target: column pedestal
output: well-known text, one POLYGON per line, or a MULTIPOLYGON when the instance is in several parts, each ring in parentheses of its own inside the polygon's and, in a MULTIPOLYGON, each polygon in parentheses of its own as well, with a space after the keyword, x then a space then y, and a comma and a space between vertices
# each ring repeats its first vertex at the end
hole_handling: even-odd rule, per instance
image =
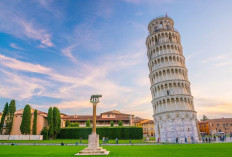
POLYGON ((99 135, 95 133, 91 133, 93 134, 89 135, 88 143, 88 147, 76 154, 74 155, 108 155, 110 151, 106 151, 106 149, 104 149, 101 147, 99 147, 99 135))

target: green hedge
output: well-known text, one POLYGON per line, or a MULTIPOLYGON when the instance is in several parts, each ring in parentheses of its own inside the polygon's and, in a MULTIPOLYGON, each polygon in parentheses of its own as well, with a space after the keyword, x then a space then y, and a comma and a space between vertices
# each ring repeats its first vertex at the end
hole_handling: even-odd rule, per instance
MULTIPOLYGON (((108 137, 109 139, 113 139, 117 138, 122 139, 142 139, 143 137, 143 131, 141 127, 97 127, 97 134, 99 134, 99 138, 101 139, 103 137, 108 137)), ((90 135, 92 131, 92 128, 88 127, 84 127, 86 128, 62 128, 57 136, 57 138, 62 139, 77 139, 81 138, 84 139, 88 139, 88 135, 90 135)))

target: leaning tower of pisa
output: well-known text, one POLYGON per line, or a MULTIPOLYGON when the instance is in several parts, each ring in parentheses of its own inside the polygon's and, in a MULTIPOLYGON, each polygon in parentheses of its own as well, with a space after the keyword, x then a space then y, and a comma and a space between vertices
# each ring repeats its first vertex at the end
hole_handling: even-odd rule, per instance
POLYGON ((198 142, 199 138, 196 113, 193 102, 193 96, 191 95, 190 84, 188 80, 188 71, 185 65, 185 58, 183 55, 183 50, 181 44, 181 37, 177 30, 174 29, 174 21, 169 17, 166 16, 153 19, 148 26, 149 34, 146 41, 147 50, 147 54, 149 61, 148 65, 150 73, 149 76, 151 84, 150 88, 152 96, 152 103, 154 115, 156 139, 162 142, 176 142, 177 137, 179 142, 185 142, 185 140, 193 142, 198 142))

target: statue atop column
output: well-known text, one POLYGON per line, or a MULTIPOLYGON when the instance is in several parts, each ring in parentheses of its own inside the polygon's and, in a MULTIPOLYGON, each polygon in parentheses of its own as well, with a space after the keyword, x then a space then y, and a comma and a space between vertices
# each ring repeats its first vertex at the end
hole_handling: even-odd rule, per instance
POLYGON ((88 147, 76 154, 74 155, 108 155, 109 153, 109 151, 107 151, 101 147, 99 147, 99 136, 96 132, 96 111, 97 103, 101 102, 99 100, 100 97, 101 99, 102 95, 92 95, 90 99, 90 103, 94 104, 93 105, 93 116, 92 125, 93 123, 92 128, 92 134, 89 135, 88 140, 88 147))

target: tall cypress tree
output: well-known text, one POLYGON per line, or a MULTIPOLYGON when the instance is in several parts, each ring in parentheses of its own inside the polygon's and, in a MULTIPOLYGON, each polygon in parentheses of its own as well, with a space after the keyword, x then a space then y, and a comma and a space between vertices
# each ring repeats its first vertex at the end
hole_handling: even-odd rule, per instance
POLYGON ((31 109, 30 105, 26 105, 23 112, 22 120, 20 128, 22 134, 30 134, 31 122, 31 109))
POLYGON ((90 127, 91 125, 91 123, 89 119, 86 121, 86 127, 90 127))
POLYGON ((60 112, 58 108, 57 107, 53 107, 53 120, 54 134, 53 133, 55 139, 56 137, 56 136, 59 132, 60 131, 61 121, 60 112))
POLYGON ((48 132, 50 138, 53 138, 54 131, 53 124, 53 110, 51 106, 48 111, 48 116, 47 117, 49 129, 48 132))
POLYGON ((8 113, 6 117, 7 117, 6 122, 6 130, 5 134, 9 135, 11 133, 13 122, 14 114, 16 110, 15 100, 11 100, 10 105, 8 107, 8 113))
POLYGON ((37 133, 37 110, 35 110, 34 113, 33 126, 33 135, 36 135, 37 133))
POLYGON ((4 124, 6 115, 8 114, 8 103, 6 103, 2 114, 0 125, 0 134, 2 134, 4 124))

